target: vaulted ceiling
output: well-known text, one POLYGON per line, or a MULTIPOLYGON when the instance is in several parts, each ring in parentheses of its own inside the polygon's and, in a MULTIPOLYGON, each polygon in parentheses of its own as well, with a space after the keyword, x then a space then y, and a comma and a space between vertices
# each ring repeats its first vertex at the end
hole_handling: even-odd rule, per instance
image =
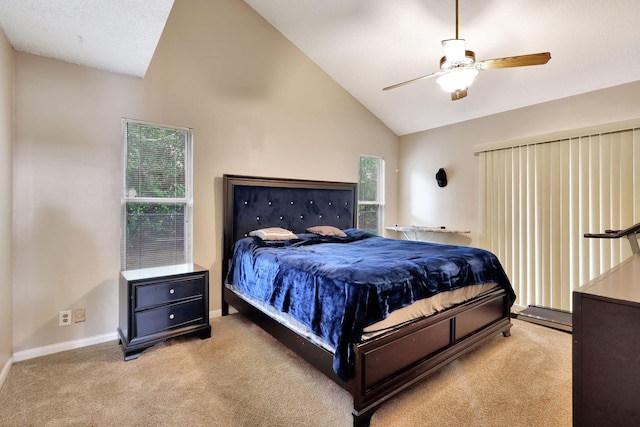
MULTIPOLYGON (((383 87, 437 71, 443 54, 441 40, 455 38, 455 0, 244 0, 250 6, 398 135, 407 134, 569 96, 640 80, 640 57, 637 53, 640 37, 640 1, 629 0, 459 0, 459 38, 466 39, 467 49, 475 52, 477 60, 514 56, 549 51, 552 58, 546 65, 481 71, 469 89, 467 97, 453 102, 432 77, 386 92, 383 87)), ((144 77, 174 0, 1 0, 0 5, 0 23, 12 45, 19 50, 120 73, 144 77)))

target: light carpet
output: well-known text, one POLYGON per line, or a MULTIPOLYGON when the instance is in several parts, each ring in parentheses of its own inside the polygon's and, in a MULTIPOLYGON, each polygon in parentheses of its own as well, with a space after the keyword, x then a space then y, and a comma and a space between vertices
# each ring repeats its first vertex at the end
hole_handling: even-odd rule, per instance
MULTIPOLYGON (((350 395, 242 316, 235 315, 212 319, 212 338, 204 340, 197 338, 177 338, 152 347, 135 360, 124 363, 121 349, 115 341, 15 363, 0 391, 0 426, 318 426, 352 426, 350 395)), ((514 319, 511 337, 505 338, 499 333, 492 340, 385 403, 372 417, 371 427, 438 426, 571 426, 571 334, 514 319)))

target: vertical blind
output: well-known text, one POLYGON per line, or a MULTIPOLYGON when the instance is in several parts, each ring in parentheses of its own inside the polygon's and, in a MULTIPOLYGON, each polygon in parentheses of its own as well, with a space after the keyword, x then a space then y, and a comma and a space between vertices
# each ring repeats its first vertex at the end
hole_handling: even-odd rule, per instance
POLYGON ((590 239, 584 237, 584 233, 601 233, 608 229, 624 229, 640 221, 640 129, 622 130, 504 148, 480 152, 481 223, 480 244, 498 255, 517 293, 516 305, 535 305, 570 311, 572 291, 630 256, 632 252, 627 239, 590 239))

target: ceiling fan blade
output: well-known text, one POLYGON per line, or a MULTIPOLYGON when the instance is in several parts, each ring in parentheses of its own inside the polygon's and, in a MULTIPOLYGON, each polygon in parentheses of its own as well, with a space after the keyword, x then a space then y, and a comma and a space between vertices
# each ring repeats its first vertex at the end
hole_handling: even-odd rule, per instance
POLYGON ((480 61, 476 64, 477 67, 483 70, 502 68, 506 68, 526 66, 546 64, 551 58, 551 54, 548 52, 540 53, 510 57, 492 59, 480 61))
POLYGON ((385 91, 397 88, 411 83, 425 79, 438 76, 444 73, 440 71, 438 72, 432 73, 406 81, 389 86, 382 89, 384 91, 385 91))

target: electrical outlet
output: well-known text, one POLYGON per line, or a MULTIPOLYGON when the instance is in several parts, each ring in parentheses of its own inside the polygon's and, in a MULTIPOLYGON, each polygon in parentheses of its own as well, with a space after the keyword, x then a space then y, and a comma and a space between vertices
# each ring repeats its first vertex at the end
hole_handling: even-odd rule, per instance
POLYGON ((72 321, 72 310, 65 310, 59 312, 59 326, 67 326, 71 325, 72 321))
POLYGON ((83 308, 77 308, 79 309, 74 309, 73 314, 73 319, 74 323, 83 322, 85 321, 85 309, 83 308))

